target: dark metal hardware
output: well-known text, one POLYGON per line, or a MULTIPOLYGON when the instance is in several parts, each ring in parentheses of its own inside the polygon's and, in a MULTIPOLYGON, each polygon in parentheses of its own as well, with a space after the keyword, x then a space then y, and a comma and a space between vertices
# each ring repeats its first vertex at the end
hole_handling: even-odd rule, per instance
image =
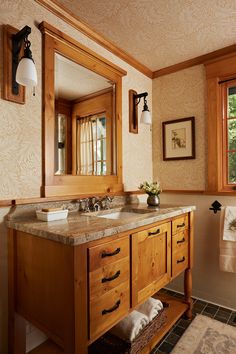
POLYGON ((183 236, 182 240, 178 240, 177 243, 177 244, 185 242, 185 238, 183 236))
POLYGON ((107 253, 106 251, 103 251, 101 257, 103 258, 113 256, 119 253, 120 253, 121 249, 119 246, 115 251, 111 253, 107 253))
POLYGON ((177 260, 177 264, 180 263, 181 263, 185 261, 185 257, 183 256, 181 260, 177 260))
POLYGON ((16 72, 19 61, 19 55, 23 40, 26 43, 29 43, 29 45, 27 44, 27 53, 30 51, 30 55, 31 53, 30 48, 29 50, 30 43, 27 38, 29 37, 27 36, 31 33, 31 29, 29 26, 25 26, 24 28, 12 36, 12 92, 14 95, 18 95, 19 89, 19 85, 16 81, 16 72))
POLYGON ((119 308, 120 304, 121 304, 121 300, 118 300, 115 305, 111 308, 110 309, 106 309, 102 310, 102 315, 104 315, 112 312, 119 308))
POLYGON ((64 142, 58 142, 58 149, 63 149, 65 146, 64 142))
POLYGON ((221 206, 222 206, 217 200, 212 203, 210 208, 209 209, 209 210, 213 210, 214 214, 218 213, 217 212, 217 211, 221 211, 221 206))
POLYGON ((102 278, 101 282, 103 283, 112 281, 119 277, 121 272, 120 271, 119 269, 114 275, 108 278, 102 278))
POLYGON ((177 228, 184 227, 185 226, 185 222, 181 223, 183 224, 179 224, 178 223, 177 228))
POLYGON ((155 235, 160 233, 160 229, 158 229, 154 232, 148 232, 148 236, 155 235))

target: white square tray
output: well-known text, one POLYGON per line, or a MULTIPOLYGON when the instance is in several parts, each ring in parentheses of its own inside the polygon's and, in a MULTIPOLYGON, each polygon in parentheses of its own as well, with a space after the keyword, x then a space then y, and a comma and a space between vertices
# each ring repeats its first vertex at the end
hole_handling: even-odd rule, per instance
POLYGON ((44 221, 52 221, 66 219, 68 215, 68 210, 64 210, 50 211, 46 212, 44 211, 36 210, 36 214, 38 219, 44 221))

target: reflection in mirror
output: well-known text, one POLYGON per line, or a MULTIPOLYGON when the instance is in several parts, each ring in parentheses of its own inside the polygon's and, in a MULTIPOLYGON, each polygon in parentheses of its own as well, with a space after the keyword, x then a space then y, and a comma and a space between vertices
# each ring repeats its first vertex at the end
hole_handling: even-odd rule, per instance
POLYGON ((115 106, 115 84, 105 78, 57 53, 55 55, 55 153, 55 175, 62 175, 70 174, 77 175, 112 175, 116 174, 116 147, 115 106))

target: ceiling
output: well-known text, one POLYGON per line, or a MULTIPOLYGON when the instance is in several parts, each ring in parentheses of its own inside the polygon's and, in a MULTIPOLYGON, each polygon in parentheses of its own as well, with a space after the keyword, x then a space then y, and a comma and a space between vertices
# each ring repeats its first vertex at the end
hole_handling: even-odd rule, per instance
POLYGON ((108 88, 112 87, 112 83, 107 79, 84 67, 66 58, 61 55, 56 53, 55 56, 55 98, 62 98, 68 100, 74 100, 90 94, 95 93, 108 88))
POLYGON ((196 57, 235 43, 236 41, 236 0, 231 0, 119 0, 56 0, 60 4, 106 38, 111 41, 153 71, 196 57))

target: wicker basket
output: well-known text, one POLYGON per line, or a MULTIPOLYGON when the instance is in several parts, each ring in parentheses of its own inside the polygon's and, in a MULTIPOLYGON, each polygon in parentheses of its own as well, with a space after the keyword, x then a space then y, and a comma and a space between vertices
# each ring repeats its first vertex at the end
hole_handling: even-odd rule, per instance
POLYGON ((123 340, 119 338, 108 332, 91 345, 89 349, 89 354, 136 354, 140 353, 143 349, 152 339, 166 322, 167 317, 166 314, 166 309, 170 305, 167 303, 163 303, 164 307, 152 321, 147 325, 145 327, 135 339, 131 342, 123 340))

